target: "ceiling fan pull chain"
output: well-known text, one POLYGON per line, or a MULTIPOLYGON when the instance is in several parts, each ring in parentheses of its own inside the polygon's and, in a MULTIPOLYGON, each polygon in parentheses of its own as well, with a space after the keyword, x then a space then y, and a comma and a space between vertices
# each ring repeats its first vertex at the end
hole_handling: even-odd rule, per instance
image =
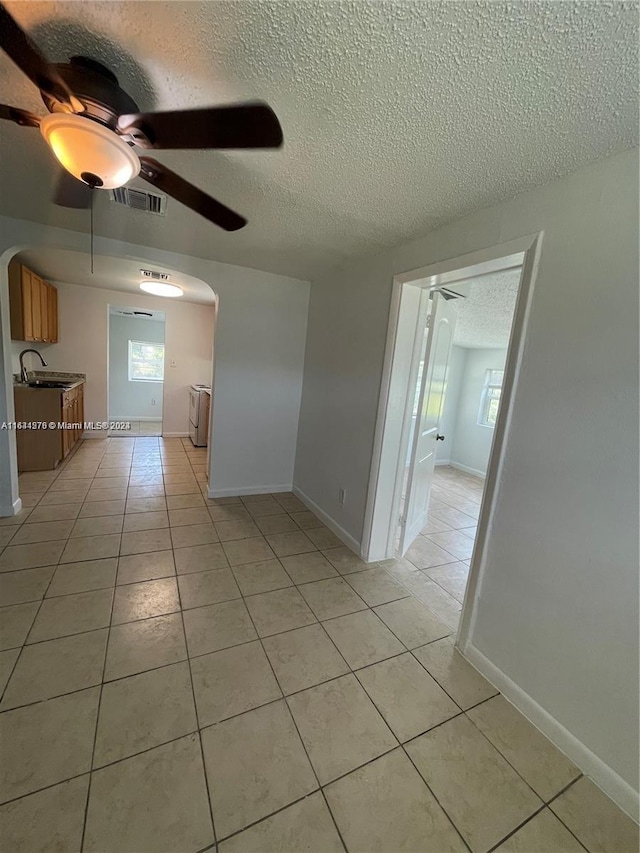
POLYGON ((94 215, 95 193, 94 189, 92 187, 91 190, 90 222, 90 262, 91 266, 90 271, 93 276, 94 273, 94 215))

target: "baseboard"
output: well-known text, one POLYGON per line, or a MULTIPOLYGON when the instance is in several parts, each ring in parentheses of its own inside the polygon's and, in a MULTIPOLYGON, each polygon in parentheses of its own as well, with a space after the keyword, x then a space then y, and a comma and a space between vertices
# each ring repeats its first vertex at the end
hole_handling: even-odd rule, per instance
MULTIPOLYGON (((163 431, 161 437, 167 438, 176 437, 180 437, 180 438, 189 436, 189 432, 167 432, 163 431)), ((137 436, 140 437, 147 437, 145 436, 137 436)))
POLYGON ((475 476, 484 479, 486 478, 486 471, 482 471, 478 469, 475 469, 470 467, 454 461, 450 461, 448 464, 451 466, 464 472, 475 476))
POLYGON ((150 417, 136 416, 130 415, 128 416, 119 417, 115 416, 109 416, 107 421, 114 422, 162 422, 163 418, 161 417, 150 417))
POLYGON ((449 466, 452 464, 449 459, 445 460, 436 460, 435 465, 436 467, 441 466, 449 466))
POLYGON ((22 507, 22 500, 18 497, 9 507, 8 505, 6 511, 4 506, 0 508, 0 517, 12 517, 16 515, 21 511, 22 507))
POLYGON ((327 527, 358 556, 361 556, 361 542, 357 540, 345 530, 329 515, 300 489, 294 485, 292 491, 318 518, 320 518, 327 527))
POLYGON ((537 728, 547 737, 587 776, 626 813, 637 823, 640 812, 640 795, 622 778, 570 732, 472 644, 468 642, 461 651, 466 659, 492 684, 537 728))
POLYGON ((292 491, 292 484, 277 484, 275 485, 266 485, 220 489, 208 488, 208 497, 212 498, 240 496, 255 494, 259 495, 277 493, 288 492, 292 491))

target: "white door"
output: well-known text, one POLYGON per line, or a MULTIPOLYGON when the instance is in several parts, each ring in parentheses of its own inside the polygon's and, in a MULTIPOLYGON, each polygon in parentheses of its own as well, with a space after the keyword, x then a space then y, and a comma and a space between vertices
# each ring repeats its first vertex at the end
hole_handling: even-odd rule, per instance
POLYGON ((404 507, 402 518, 399 546, 400 554, 404 554, 426 524, 429 498, 435 463, 437 440, 447 438, 440 435, 439 428, 444 406, 449 361, 453 339, 456 315, 455 309, 441 294, 435 293, 432 298, 432 306, 429 323, 429 332, 426 345, 417 416, 413 437, 404 507))

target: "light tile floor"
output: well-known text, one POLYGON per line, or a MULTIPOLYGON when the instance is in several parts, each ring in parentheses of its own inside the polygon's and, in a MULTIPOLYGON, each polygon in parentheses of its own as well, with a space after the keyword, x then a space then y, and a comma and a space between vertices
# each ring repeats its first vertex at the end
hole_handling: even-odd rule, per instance
POLYGON ((454 651, 453 639, 465 561, 429 537, 461 529, 459 512, 473 519, 472 508, 445 471, 435 489, 441 530, 426 533, 416 558, 367 567, 289 493, 209 500, 205 496, 205 452, 180 439, 120 438, 85 442, 59 471, 20 476, 24 509, 18 518, 0 519, 0 753, 0 847, 13 853, 48 851, 108 853, 190 853, 217 849, 222 853, 453 852, 549 853, 637 851, 637 827, 454 651))
POLYGON ((126 438, 134 436, 162 436, 162 421, 141 421, 125 419, 121 421, 111 418, 110 420, 116 422, 129 424, 128 429, 113 429, 108 432, 109 437, 122 437, 126 438))

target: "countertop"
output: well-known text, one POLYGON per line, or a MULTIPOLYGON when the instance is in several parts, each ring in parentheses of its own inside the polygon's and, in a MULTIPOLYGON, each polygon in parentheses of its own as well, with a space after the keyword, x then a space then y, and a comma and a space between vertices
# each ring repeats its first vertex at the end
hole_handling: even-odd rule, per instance
MULTIPOLYGON (((14 382, 14 389, 17 389, 33 391, 40 391, 45 390, 59 392, 71 390, 85 383, 84 379, 81 380, 69 381, 69 383, 64 385, 64 387, 50 388, 44 387, 34 387, 21 382, 14 382)), ((65 381, 63 380, 52 380, 55 381, 65 381)))
POLYGON ((73 389, 86 382, 86 374, 68 372, 36 370, 37 371, 28 371, 30 381, 41 380, 57 381, 66 383, 64 388, 33 388, 26 384, 20 381, 20 374, 14 374, 14 389, 31 390, 35 390, 40 391, 45 390, 61 392, 73 389))

